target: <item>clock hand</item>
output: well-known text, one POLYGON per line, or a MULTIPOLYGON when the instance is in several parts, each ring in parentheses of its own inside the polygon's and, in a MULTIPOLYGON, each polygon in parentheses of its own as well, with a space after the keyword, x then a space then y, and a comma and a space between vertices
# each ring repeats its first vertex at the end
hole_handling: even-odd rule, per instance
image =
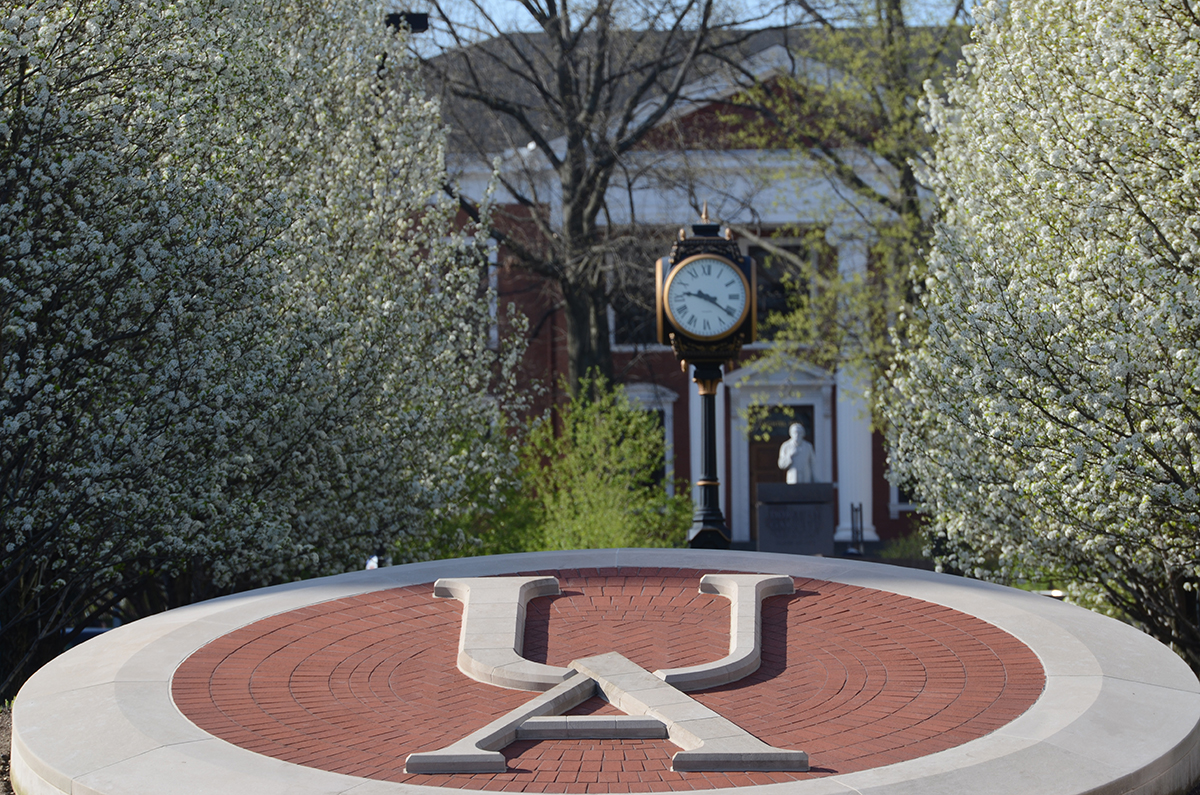
POLYGON ((734 314, 732 310, 721 305, 719 303, 716 298, 700 291, 684 292, 683 295, 691 295, 711 303, 716 306, 727 314, 733 316, 734 314))

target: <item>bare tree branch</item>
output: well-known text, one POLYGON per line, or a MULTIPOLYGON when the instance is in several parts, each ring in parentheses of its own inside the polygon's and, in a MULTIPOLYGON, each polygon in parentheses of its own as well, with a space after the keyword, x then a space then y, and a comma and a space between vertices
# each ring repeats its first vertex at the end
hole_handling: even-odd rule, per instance
POLYGON ((723 53, 744 47, 757 32, 734 30, 728 21, 714 28, 715 0, 651 0, 618 9, 610 0, 588 0, 581 4, 522 0, 521 5, 537 32, 510 33, 478 0, 466 0, 458 17, 445 0, 433 0, 451 48, 422 62, 444 99, 447 117, 458 124, 453 139, 485 163, 504 150, 516 154, 506 158, 498 180, 509 204, 523 208, 512 220, 538 237, 518 240, 506 229, 505 247, 523 268, 556 281, 567 317, 570 378, 575 382, 591 367, 611 376, 607 312, 613 262, 610 252, 627 236, 613 231, 607 197, 615 174, 640 172, 625 161, 681 102, 685 87, 709 71, 740 59, 723 53), (515 138, 524 135, 531 146, 515 138))

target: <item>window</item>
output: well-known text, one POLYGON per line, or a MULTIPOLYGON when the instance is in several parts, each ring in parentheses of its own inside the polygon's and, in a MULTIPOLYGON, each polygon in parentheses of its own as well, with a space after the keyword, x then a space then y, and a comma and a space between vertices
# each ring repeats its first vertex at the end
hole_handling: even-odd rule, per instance
POLYGON ((607 277, 607 287, 610 294, 608 312, 611 345, 618 349, 637 349, 658 345, 655 309, 655 261, 669 253, 678 228, 644 225, 629 230, 621 237, 613 241, 609 257, 610 268, 607 277))
MULTIPOLYGON (((488 238, 485 245, 487 257, 486 284, 481 279, 478 296, 482 298, 486 289, 488 297, 488 347, 494 350, 500 349, 500 333, 498 321, 498 291, 499 287, 498 266, 498 242, 493 238, 488 238)), ((475 245, 477 239, 473 236, 462 238, 461 243, 465 250, 463 256, 471 256, 469 249, 475 245)), ((444 238, 442 242, 452 242, 450 238, 444 238)))
POLYGON ((612 332, 612 341, 614 345, 644 346, 657 344, 657 331, 656 318, 653 306, 654 298, 653 273, 645 291, 644 298, 633 291, 616 293, 612 298, 610 304, 610 324, 612 332))
POLYGON ((917 510, 918 506, 907 491, 895 485, 890 485, 889 515, 891 519, 899 519, 902 513, 911 512, 917 510))
POLYGON ((489 295, 488 305, 489 321, 489 349, 498 350, 500 346, 498 315, 498 296, 499 286, 496 247, 492 245, 489 249, 487 274, 489 295))
POLYGON ((633 405, 644 410, 654 412, 659 419, 664 435, 664 468, 660 473, 668 495, 674 495, 673 410, 679 395, 667 387, 646 383, 630 383, 624 385, 626 395, 633 405))
POLYGON ((802 240, 786 239, 776 244, 776 252, 760 246, 750 246, 747 253, 757 262, 758 337, 760 341, 769 342, 776 338, 781 328, 781 316, 797 308, 800 297, 810 293, 812 288, 810 278, 815 273, 819 272, 821 266, 819 250, 802 240))

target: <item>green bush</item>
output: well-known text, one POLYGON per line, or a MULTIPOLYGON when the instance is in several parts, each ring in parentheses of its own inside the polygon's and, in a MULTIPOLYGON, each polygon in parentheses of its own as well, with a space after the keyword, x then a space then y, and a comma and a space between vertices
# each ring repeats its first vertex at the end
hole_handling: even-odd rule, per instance
POLYGON ((684 546, 692 508, 685 489, 677 489, 679 496, 669 496, 660 478, 664 468, 664 435, 657 417, 632 405, 621 387, 611 388, 604 378, 585 379, 574 399, 531 424, 524 442, 516 484, 487 519, 477 519, 473 529, 481 540, 479 550, 484 554, 559 549, 684 546))

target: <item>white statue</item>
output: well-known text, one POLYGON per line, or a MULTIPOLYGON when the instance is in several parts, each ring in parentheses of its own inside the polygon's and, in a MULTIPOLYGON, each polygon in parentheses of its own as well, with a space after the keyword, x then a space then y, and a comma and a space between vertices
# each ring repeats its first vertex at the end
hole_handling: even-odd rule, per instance
POLYGON ((787 469, 786 482, 790 484, 815 482, 815 454, 813 446, 805 438, 806 434, 803 425, 799 423, 792 423, 789 428, 790 438, 781 445, 779 453, 778 465, 780 469, 787 469))

